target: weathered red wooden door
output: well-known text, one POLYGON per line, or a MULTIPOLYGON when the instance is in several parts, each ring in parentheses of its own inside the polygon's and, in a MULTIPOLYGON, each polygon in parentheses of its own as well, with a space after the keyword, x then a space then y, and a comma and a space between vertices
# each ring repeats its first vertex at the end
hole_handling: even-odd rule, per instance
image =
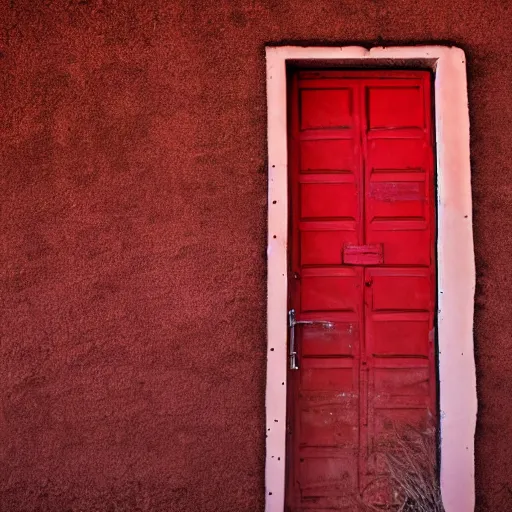
POLYGON ((405 425, 422 426, 436 413, 436 382, 434 342, 435 284, 435 219, 430 77, 429 72, 381 71, 300 71, 294 75, 290 106, 290 163, 291 241, 290 308, 295 312, 294 341, 298 369, 289 370, 289 383, 287 479, 287 511, 357 510, 360 496, 375 503, 385 498, 378 491, 386 467, 380 455, 387 439, 405 425))

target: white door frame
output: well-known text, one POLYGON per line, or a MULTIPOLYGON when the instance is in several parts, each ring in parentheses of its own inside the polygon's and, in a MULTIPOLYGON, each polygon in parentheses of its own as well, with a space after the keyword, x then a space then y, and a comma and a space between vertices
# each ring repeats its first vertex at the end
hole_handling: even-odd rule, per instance
POLYGON ((472 221, 471 179, 469 145, 469 124, 465 56, 461 48, 434 46, 373 48, 369 50, 361 47, 266 47, 267 76, 268 146, 268 169, 267 326, 268 332, 266 396, 266 467, 265 472, 266 512, 283 512, 285 492, 285 449, 287 358, 287 248, 288 226, 287 90, 286 69, 287 62, 302 65, 327 64, 331 67, 409 67, 428 68, 434 71, 434 92, 437 192, 437 220, 438 304, 437 327, 439 346, 439 384, 441 453, 440 466, 442 495, 446 512, 473 512, 475 499, 474 478, 474 437, 477 410, 476 379, 473 345, 473 325, 475 274, 472 221))

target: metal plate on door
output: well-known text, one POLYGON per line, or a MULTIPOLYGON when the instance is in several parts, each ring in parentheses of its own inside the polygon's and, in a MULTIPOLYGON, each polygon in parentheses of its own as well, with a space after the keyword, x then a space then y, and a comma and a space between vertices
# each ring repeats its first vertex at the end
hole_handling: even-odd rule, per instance
POLYGON ((345 245, 343 251, 343 264, 350 265, 377 265, 383 263, 383 249, 382 244, 370 244, 368 245, 345 245))

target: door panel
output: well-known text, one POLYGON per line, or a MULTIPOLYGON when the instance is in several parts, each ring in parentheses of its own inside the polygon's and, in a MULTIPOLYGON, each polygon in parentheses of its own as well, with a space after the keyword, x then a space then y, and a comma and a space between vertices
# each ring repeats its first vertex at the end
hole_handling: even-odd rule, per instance
POLYGON ((352 315, 347 315, 345 320, 331 318, 332 327, 327 328, 320 325, 312 325, 302 329, 301 335, 302 353, 303 357, 314 356, 326 356, 330 355, 335 356, 356 356, 355 351, 358 346, 358 340, 360 335, 358 322, 351 318, 352 315))
POLYGON ((414 84, 418 81, 412 80, 403 81, 401 80, 396 80, 394 85, 391 84, 381 85, 378 80, 374 80, 365 88, 366 92, 367 110, 367 122, 369 129, 387 128, 388 129, 397 128, 424 127, 423 90, 420 83, 414 84))
POLYGON ((314 223, 310 223, 305 229, 300 232, 300 256, 302 265, 306 266, 321 265, 337 265, 340 261, 340 249, 346 245, 352 245, 357 243, 357 234, 354 227, 345 229, 341 222, 337 230, 335 223, 331 222, 330 230, 323 230, 321 225, 315 230, 314 223))
POLYGON ((362 274, 361 269, 355 268, 342 268, 338 269, 322 268, 305 268, 302 272, 300 287, 301 312, 318 311, 356 311, 360 308, 361 280, 362 274))
POLYGON ((370 315, 375 311, 395 311, 399 312, 408 311, 429 311, 431 304, 431 292, 430 274, 429 269, 400 269, 374 268, 376 269, 366 269, 367 283, 372 283, 368 293, 371 298, 372 308, 368 313, 370 315))
MULTIPOLYGON (((332 139, 326 138, 324 139, 305 139, 300 142, 300 166, 301 172, 306 173, 339 172, 349 173, 355 170, 357 163, 357 156, 351 139, 332 139)), ((321 137, 321 133, 310 134, 316 137, 321 137)), ((328 136, 328 133, 323 136, 328 136)))
POLYGON ((356 189, 353 183, 323 182, 319 179, 315 182, 300 182, 300 204, 301 220, 307 220, 317 218, 346 219, 353 220, 356 215, 358 206, 357 204, 356 189))
POLYGON ((290 106, 289 182, 290 186, 290 307, 296 311, 295 341, 299 369, 289 371, 287 430, 287 489, 286 506, 288 511, 360 510, 361 499, 374 504, 388 504, 391 496, 383 491, 381 483, 386 474, 386 454, 393 436, 404 427, 425 428, 436 412, 435 354, 433 340, 435 302, 434 209, 434 183, 430 101, 430 75, 426 72, 361 71, 300 71, 293 76, 290 106), (328 321, 328 325, 308 322, 328 321))
POLYGON ((374 357, 403 357, 418 356, 428 357, 429 353, 429 333, 431 329, 429 313, 409 313, 406 318, 394 313, 377 313, 373 312, 366 322, 366 328, 365 335, 368 354, 374 357))
POLYGON ((300 126, 302 130, 321 128, 323 129, 339 127, 337 128, 347 127, 352 124, 352 117, 351 113, 353 109, 352 90, 348 88, 318 89, 310 88, 302 88, 300 94, 300 101, 301 105, 300 116, 300 126))
POLYGON ((415 227, 405 221, 400 224, 397 222, 393 223, 396 230, 389 229, 389 224, 382 223, 379 225, 372 225, 373 229, 367 233, 367 239, 370 243, 375 244, 379 243, 383 245, 385 254, 385 262, 389 265, 411 265, 424 266, 429 265, 431 257, 430 250, 432 242, 431 233, 426 229, 417 230, 413 229, 406 229, 409 227, 415 227), (412 255, 409 247, 415 247, 416 249, 412 255))
POLYGON ((430 155, 430 147, 423 138, 374 138, 368 141, 366 159, 367 165, 373 174, 377 174, 383 172, 420 172, 427 169, 430 155))

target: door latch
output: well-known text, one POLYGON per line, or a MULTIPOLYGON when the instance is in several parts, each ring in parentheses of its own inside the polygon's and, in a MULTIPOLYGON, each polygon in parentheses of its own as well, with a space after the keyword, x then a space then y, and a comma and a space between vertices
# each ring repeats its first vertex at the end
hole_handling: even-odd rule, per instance
POLYGON ((334 328, 334 323, 329 321, 313 320, 301 320, 297 321, 296 318, 294 309, 290 309, 288 313, 289 339, 289 368, 292 370, 298 370, 299 368, 297 361, 297 353, 295 343, 295 325, 321 325, 327 328, 334 328))

